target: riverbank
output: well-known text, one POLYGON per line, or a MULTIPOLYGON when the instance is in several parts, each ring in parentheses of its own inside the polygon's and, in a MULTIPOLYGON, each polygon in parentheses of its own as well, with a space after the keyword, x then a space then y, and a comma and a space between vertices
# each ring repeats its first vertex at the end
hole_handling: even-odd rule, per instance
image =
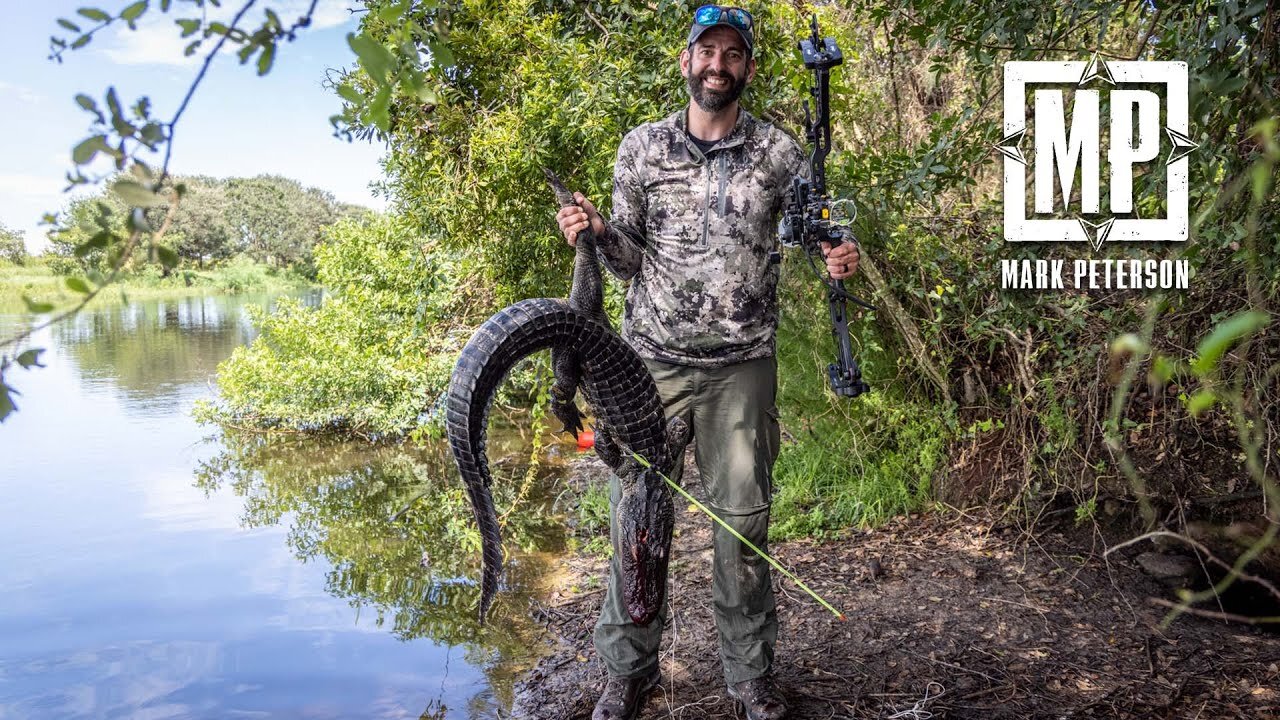
MULTIPOLYGON (((180 268, 163 277, 158 268, 148 267, 139 272, 124 275, 95 298, 94 303, 107 303, 126 298, 141 299, 216 294, 295 292, 312 287, 306 279, 292 272, 257 263, 245 258, 236 258, 219 266, 206 269, 180 268)), ((33 259, 22 265, 0 262, 0 309, 24 310, 23 295, 36 302, 47 302, 61 308, 83 297, 66 286, 68 276, 57 273, 41 260, 33 259)))
MULTIPOLYGON (((796 718, 884 718, 915 707, 937 718, 1012 719, 1075 717, 1140 718, 1280 718, 1280 636, 1186 615, 1161 629, 1166 610, 1149 600, 1168 596, 1168 590, 1142 572, 1132 558, 1149 547, 1102 557, 1104 548, 1123 539, 1042 524, 1034 537, 984 514, 943 511, 899 517, 874 530, 849 530, 828 542, 798 541, 775 544, 773 554, 849 617, 842 623, 788 581, 774 578, 781 626, 776 661, 778 684, 789 699, 796 718)), ((677 530, 670 572, 670 613, 661 654, 662 685, 647 702, 640 718, 740 718, 723 691, 710 600, 710 520, 677 502, 677 530)), ((606 676, 591 643, 591 632, 603 591, 605 561, 597 556, 580 554, 566 560, 563 588, 533 609, 552 637, 556 648, 517 687, 514 718, 588 718, 606 676)), ((593 456, 578 462, 574 482, 599 482, 605 468, 593 456)), ((697 488, 695 469, 689 464, 688 488, 697 488)))

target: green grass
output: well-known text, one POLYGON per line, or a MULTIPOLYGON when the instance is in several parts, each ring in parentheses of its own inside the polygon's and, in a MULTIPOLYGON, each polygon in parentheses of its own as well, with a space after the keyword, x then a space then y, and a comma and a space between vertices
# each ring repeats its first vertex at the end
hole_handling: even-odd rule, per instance
POLYGON ((852 420, 819 418, 782 448, 774 473, 776 487, 770 535, 773 540, 831 536, 847 528, 875 526, 890 518, 919 508, 929 500, 933 476, 944 460, 946 434, 944 424, 936 409, 916 406, 882 395, 872 394, 857 398, 852 420))
POLYGON ((34 299, 47 298, 70 292, 65 286, 65 278, 53 274, 45 265, 30 261, 24 265, 15 265, 0 260, 0 299, 20 301, 21 295, 26 294, 34 299))
POLYGON ((610 520, 609 497, 609 487, 605 482, 590 483, 579 499, 577 511, 578 529, 579 533, 586 535, 595 535, 608 532, 610 520))
POLYGON ((784 287, 786 309, 778 337, 779 379, 779 406, 785 438, 774 471, 775 488, 770 531, 771 540, 832 536, 853 527, 875 526, 897 515, 917 510, 929 502, 933 479, 946 462, 946 447, 953 423, 941 405, 905 398, 890 379, 898 375, 900 359, 884 349, 871 322, 851 324, 857 358, 873 391, 855 398, 837 398, 828 391, 826 366, 834 357, 826 304, 806 285, 784 287))
MULTIPOLYGON (((260 264, 239 256, 218 267, 201 270, 186 268, 175 269, 165 278, 156 266, 145 266, 141 271, 124 275, 95 298, 94 304, 117 302, 128 299, 136 299, 247 292, 280 292, 305 288, 310 283, 294 273, 260 264)), ((34 301, 52 303, 57 307, 64 307, 78 301, 81 295, 67 287, 68 276, 60 275, 39 259, 32 259, 22 266, 0 261, 0 311, 11 312, 26 309, 22 299, 24 295, 34 301)), ((83 277, 82 273, 70 277, 83 277)))
POLYGON ((578 498, 578 504, 575 512, 577 523, 574 534, 573 544, 578 551, 586 554, 607 557, 611 556, 612 550, 609 534, 610 515, 609 502, 609 486, 603 482, 594 482, 589 484, 578 498))

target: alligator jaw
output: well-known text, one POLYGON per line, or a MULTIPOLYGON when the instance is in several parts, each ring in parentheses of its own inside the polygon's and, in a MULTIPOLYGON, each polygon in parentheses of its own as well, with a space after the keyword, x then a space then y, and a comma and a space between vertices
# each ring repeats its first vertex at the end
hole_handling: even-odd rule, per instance
POLYGON ((623 594, 628 614, 637 625, 646 626, 658 616, 664 604, 670 544, 674 522, 674 513, 671 495, 660 475, 652 469, 631 470, 629 466, 627 476, 620 478, 623 484, 622 497, 616 510, 620 536, 619 558, 623 577, 623 594))

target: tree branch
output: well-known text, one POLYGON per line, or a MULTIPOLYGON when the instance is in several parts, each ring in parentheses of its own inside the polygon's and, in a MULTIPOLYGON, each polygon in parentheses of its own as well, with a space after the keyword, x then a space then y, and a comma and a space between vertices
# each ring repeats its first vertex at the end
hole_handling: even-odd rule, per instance
POLYGON ((1175 610, 1177 614, 1185 613, 1213 619, 1252 625, 1280 623, 1280 616, 1270 616, 1252 617, 1229 613, 1194 608, 1181 603, 1176 603, 1159 598, 1147 598, 1150 603, 1175 610))
POLYGON ((1152 531, 1109 548, 1103 553, 1104 557, 1115 551, 1135 544, 1142 541, 1159 537, 1175 539, 1190 545, 1211 562, 1227 570, 1239 579, 1257 583, 1272 593, 1276 598, 1280 600, 1280 590, 1267 579, 1238 570, 1234 570, 1234 566, 1216 557, 1206 546, 1194 539, 1187 536, 1169 531, 1152 531))
MULTIPOLYGON (((198 73, 179 106, 172 120, 167 124, 168 130, 165 157, 157 183, 163 182, 167 175, 173 145, 174 131, 177 123, 185 111, 196 90, 200 85, 213 61, 231 34, 243 17, 257 1, 248 0, 233 18, 227 29, 215 45, 212 51, 208 53, 198 73)), ((316 6, 313 0, 312 9, 316 6)))

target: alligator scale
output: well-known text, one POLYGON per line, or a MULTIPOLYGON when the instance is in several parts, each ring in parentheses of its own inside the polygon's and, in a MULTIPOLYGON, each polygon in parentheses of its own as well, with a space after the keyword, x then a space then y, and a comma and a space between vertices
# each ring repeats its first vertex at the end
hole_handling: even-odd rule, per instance
MULTIPOLYGON (((480 618, 483 622, 498 587, 503 560, 498 519, 490 489, 491 478, 485 448, 487 415, 496 391, 514 364, 531 354, 550 348, 553 355, 552 409, 568 432, 575 433, 582 427, 574 397, 580 388, 596 419, 596 452, 621 480, 622 497, 617 507, 618 547, 628 613, 634 622, 645 626, 656 617, 663 603, 673 522, 673 506, 670 491, 659 473, 668 475, 688 436, 688 427, 677 418, 667 422, 655 384, 640 357, 611 328, 603 310, 603 283, 595 255, 595 240, 589 228, 578 235, 570 300, 540 298, 520 301, 496 313, 478 328, 463 350, 451 378, 447 402, 447 431, 449 442, 470 499, 483 542, 480 618), (652 463, 649 470, 633 458, 632 452, 652 463)), ((545 172, 561 206, 574 204, 573 197, 550 171, 545 172)))

